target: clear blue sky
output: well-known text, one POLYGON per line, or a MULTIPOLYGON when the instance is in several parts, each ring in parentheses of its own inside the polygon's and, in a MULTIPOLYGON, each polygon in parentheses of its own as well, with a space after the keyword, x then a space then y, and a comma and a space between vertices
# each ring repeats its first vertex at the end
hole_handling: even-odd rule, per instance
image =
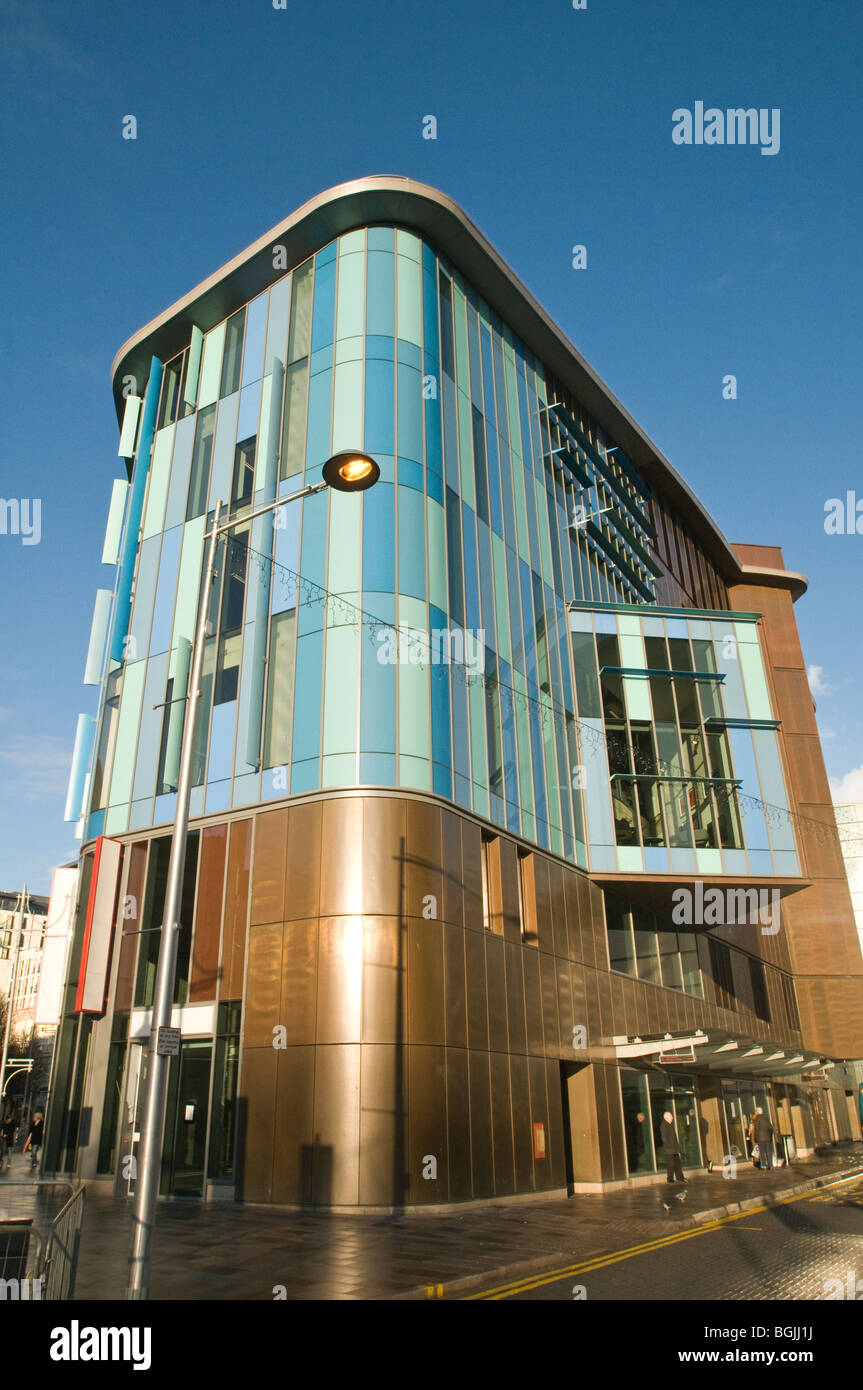
POLYGON ((141 0, 133 7, 65 0, 0 0, 2 52, 2 442, 0 496, 42 498, 42 543, 0 535, 3 688, 0 697, 0 888, 48 891, 51 867, 77 851, 62 809, 76 716, 95 709, 96 690, 81 686, 94 591, 112 581, 99 560, 112 478, 121 475, 108 371, 116 349, 131 333, 319 190, 371 172, 405 174, 438 186, 459 202, 697 492, 730 540, 783 545, 787 565, 810 576, 810 592, 796 607, 807 661, 819 669, 819 712, 829 772, 837 779, 859 769, 845 791, 863 801, 863 734, 859 717, 863 662, 859 610, 863 536, 827 536, 823 526, 825 500, 863 486, 859 452, 861 385, 861 13, 857 0, 731 0, 714 5, 685 0, 592 0, 579 12, 566 0, 384 2, 289 0, 283 12, 266 0, 141 0), (781 152, 764 157, 757 147, 677 146, 671 140, 673 110, 705 106, 781 108, 781 152), (588 246, 588 270, 570 267, 575 242, 588 246), (724 374, 738 376, 738 400, 721 399, 724 374), (421 139, 422 116, 437 116, 438 140, 421 139), (138 140, 120 138, 126 114, 138 119, 138 140))

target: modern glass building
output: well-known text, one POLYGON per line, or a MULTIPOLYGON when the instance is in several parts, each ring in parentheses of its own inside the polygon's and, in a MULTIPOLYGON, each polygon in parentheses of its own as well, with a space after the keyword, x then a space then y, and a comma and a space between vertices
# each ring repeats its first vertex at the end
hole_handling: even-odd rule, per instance
POLYGON ((759 1100, 801 1150, 854 1132, 854 1098, 832 1063, 863 1054, 863 968, 792 606, 807 586, 774 549, 730 545, 680 477, 455 203, 409 179, 370 177, 320 194, 131 338, 118 353, 112 377, 127 476, 114 483, 103 557, 115 580, 97 595, 85 681, 99 687, 98 716, 81 715, 66 813, 82 832, 80 885, 44 1166, 131 1191, 188 675, 199 603, 209 614, 195 753, 174 1013, 183 1041, 171 1073, 162 1192, 291 1204, 387 1207, 610 1186, 656 1172, 655 1125, 673 1108, 689 1162, 700 1162, 703 1132, 713 1160, 746 1150, 746 1117, 759 1100), (342 448, 367 451, 382 475, 362 496, 325 491, 254 518, 253 511, 320 478, 322 463, 342 448), (206 535, 218 500, 237 523, 219 549, 215 590, 201 594, 206 535))

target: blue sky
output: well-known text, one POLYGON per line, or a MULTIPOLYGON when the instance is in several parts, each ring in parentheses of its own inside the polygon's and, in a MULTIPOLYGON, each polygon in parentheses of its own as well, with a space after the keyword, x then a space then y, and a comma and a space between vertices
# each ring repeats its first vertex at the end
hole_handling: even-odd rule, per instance
POLYGON ((730 0, 720 5, 593 0, 576 12, 570 0, 367 3, 253 0, 141 0, 131 11, 101 2, 0 0, 3 215, 0 338, 4 396, 0 496, 42 499, 42 542, 0 534, 0 613, 4 655, 0 713, 0 888, 48 891, 51 868, 78 849, 62 814, 76 715, 95 708, 95 689, 81 687, 94 591, 112 580, 99 561, 112 478, 122 476, 108 372, 116 350, 131 333, 314 194, 340 181, 370 173, 403 174, 432 183, 459 202, 700 496, 730 540, 782 545, 788 567, 808 574, 811 590, 796 606, 805 655, 815 675, 827 766, 846 799, 863 800, 863 734, 859 717, 863 662, 857 607, 863 563, 863 536, 825 534, 824 502, 863 486, 859 457, 861 229, 859 56, 863 19, 854 0, 730 0), (677 146, 671 141, 672 111, 704 106, 781 109, 781 149, 774 157, 748 146, 677 146), (587 270, 572 270, 571 247, 587 246, 587 270), (126 114, 138 117, 138 140, 120 137, 126 114), (722 400, 722 377, 738 379, 738 400, 722 400), (437 117, 438 140, 422 139, 422 117, 437 117))

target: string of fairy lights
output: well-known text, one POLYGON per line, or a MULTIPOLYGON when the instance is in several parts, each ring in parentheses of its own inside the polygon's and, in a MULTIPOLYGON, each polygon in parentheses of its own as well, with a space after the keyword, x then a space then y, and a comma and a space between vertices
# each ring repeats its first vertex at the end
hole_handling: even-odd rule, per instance
MULTIPOLYGON (((373 644, 383 635, 395 635, 400 644, 407 645, 410 665, 443 665, 468 687, 477 683, 483 690, 497 688, 528 714, 537 712, 544 732, 551 726, 565 741, 567 725, 577 732, 581 745, 604 753, 606 757, 629 758, 629 742, 624 736, 597 729, 561 705, 546 690, 534 694, 501 680, 499 673, 489 675, 469 662, 441 660, 430 633, 419 629, 399 630, 389 621, 332 592, 250 545, 243 536, 226 536, 227 545, 241 550, 267 583, 271 571, 281 587, 280 598, 294 599, 288 606, 324 607, 328 619, 341 619, 341 623, 327 623, 366 629, 373 644)), ((842 840, 836 824, 824 821, 766 802, 741 788, 737 779, 730 782, 687 776, 682 765, 653 756, 643 775, 686 786, 696 781, 709 785, 719 804, 724 800, 731 811, 738 806, 742 815, 762 814, 771 828, 778 829, 790 826, 815 838, 818 843, 835 845, 842 840)), ((843 840, 846 853, 858 846, 863 853, 863 838, 843 840)), ((633 776, 621 773, 622 781, 633 776)))

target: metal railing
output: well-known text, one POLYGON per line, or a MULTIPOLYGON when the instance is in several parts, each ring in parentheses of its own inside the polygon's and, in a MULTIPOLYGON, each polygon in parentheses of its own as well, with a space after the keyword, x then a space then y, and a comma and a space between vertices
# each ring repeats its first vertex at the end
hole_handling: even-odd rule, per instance
POLYGON ((84 1187, 65 1181, 46 1180, 20 1181, 5 1179, 0 1187, 0 1197, 8 1195, 20 1214, 0 1217, 0 1300, 68 1300, 73 1298, 84 1206, 84 1187), (52 1212, 49 1190, 67 1189, 69 1195, 59 1209, 52 1212))

